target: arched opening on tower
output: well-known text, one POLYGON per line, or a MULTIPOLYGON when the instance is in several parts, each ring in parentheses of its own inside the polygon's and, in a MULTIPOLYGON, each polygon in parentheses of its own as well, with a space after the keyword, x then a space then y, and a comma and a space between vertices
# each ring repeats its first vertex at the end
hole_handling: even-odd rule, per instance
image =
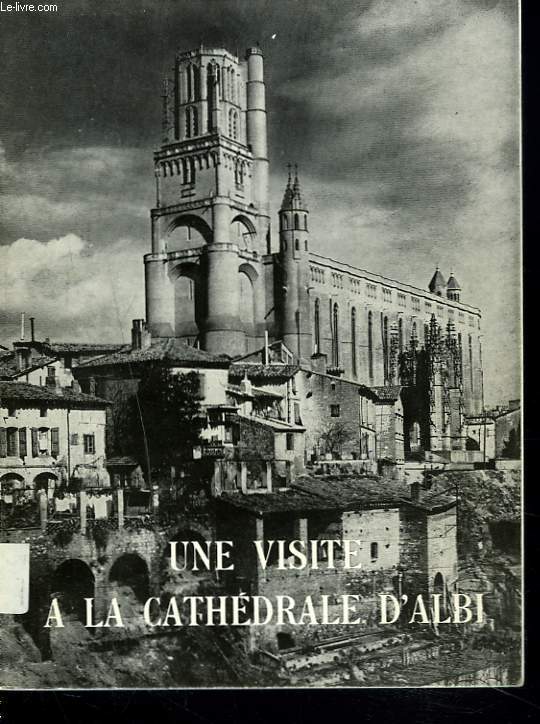
POLYGON ((210 227, 204 220, 197 216, 193 215, 183 215, 174 219, 169 225, 167 232, 167 252, 180 251, 201 247, 212 241, 212 231, 210 227))
POLYGON ((198 264, 180 264, 174 268, 171 275, 174 281, 174 300, 175 322, 174 329, 177 336, 187 338, 191 345, 197 341, 203 324, 205 313, 205 295, 198 264))
POLYGON ((254 335, 256 316, 256 305, 254 289, 254 273, 246 268, 247 264, 239 269, 239 282, 240 302, 239 306, 240 320, 247 335, 254 335))
POLYGON ((256 251, 256 229, 250 220, 246 216, 238 215, 232 219, 230 237, 231 242, 237 244, 240 250, 256 251))

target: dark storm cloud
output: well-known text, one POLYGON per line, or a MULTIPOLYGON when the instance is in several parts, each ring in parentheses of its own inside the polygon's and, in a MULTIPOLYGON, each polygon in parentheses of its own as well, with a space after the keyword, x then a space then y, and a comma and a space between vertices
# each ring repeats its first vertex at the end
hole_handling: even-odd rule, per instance
POLYGON ((467 302, 484 308, 486 384, 498 396, 517 396, 520 375, 516 360, 500 360, 497 339, 518 340, 519 208, 516 192, 518 186, 517 3, 512 0, 189 0, 79 2, 66 0, 53 15, 4 14, 0 28, 2 103, 0 107, 0 240, 12 283, 22 276, 16 304, 48 292, 46 269, 63 277, 61 295, 43 306, 51 334, 86 334, 93 328, 97 337, 115 339, 132 316, 140 316, 143 295, 141 254, 148 249, 148 211, 154 200, 152 152, 159 143, 161 78, 171 71, 175 52, 203 44, 223 46, 242 55, 247 46, 260 42, 265 56, 273 209, 280 200, 288 160, 297 161, 313 221, 312 248, 352 263, 425 287, 436 263, 458 274, 467 302), (33 257, 29 273, 23 254, 33 257), (109 310, 116 309, 113 326, 109 310))

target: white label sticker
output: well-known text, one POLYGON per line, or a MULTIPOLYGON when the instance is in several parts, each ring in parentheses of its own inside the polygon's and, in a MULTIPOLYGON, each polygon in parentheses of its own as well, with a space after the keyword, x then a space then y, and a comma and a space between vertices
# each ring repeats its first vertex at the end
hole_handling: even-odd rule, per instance
POLYGON ((0 614, 18 614, 27 613, 29 606, 29 583, 30 561, 30 544, 23 544, 1 543, 0 548, 0 614))

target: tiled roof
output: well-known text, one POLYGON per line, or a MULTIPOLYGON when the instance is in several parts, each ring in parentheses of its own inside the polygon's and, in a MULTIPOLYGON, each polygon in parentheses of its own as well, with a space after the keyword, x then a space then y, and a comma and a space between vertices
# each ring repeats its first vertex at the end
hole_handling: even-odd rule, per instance
POLYGON ((70 388, 50 388, 46 386, 38 386, 23 382, 0 381, 0 400, 39 402, 46 402, 52 406, 57 406, 62 407, 72 403, 89 407, 102 407, 109 404, 106 400, 90 395, 78 392, 70 388))
POLYGON ((223 494, 219 499, 232 505, 260 515, 290 511, 371 509, 410 506, 429 512, 450 507, 455 504, 455 499, 452 495, 422 491, 419 502, 412 502, 410 492, 410 486, 384 479, 334 475, 319 476, 300 476, 293 482, 288 490, 274 493, 261 493, 251 494, 229 493, 223 494))
POLYGON ((15 354, 11 352, 11 359, 5 357, 0 360, 0 378, 9 379, 15 379, 25 375, 35 370, 49 365, 56 361, 57 361, 58 357, 48 356, 35 357, 29 366, 19 370, 17 363, 15 354))
POLYGON ((188 367, 199 366, 225 368, 229 367, 230 361, 226 355, 213 355, 203 350, 195 348, 176 338, 158 338, 152 341, 150 347, 134 350, 130 348, 107 355, 98 357, 80 364, 77 369, 101 367, 115 365, 134 364, 158 361, 166 362, 173 366, 184 366, 188 367))
POLYGON ((130 346, 123 343, 97 343, 75 342, 28 341, 14 342, 14 346, 31 347, 55 354, 89 354, 96 355, 102 353, 102 354, 128 348, 130 346))
POLYGON ((239 363, 233 363, 230 368, 229 373, 229 377, 233 379, 242 379, 246 374, 249 379, 263 380, 268 379, 276 380, 283 379, 288 379, 294 375, 299 369, 299 365, 268 364, 270 365, 259 364, 239 363))

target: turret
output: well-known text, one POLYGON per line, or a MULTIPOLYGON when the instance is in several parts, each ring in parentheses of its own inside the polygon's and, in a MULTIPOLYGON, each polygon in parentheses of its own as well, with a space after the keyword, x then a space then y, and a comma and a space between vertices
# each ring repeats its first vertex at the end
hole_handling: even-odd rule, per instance
POLYGON ((457 280, 452 271, 446 286, 447 294, 447 298, 453 301, 460 301, 461 288, 457 280))
POLYGON ((308 360, 311 354, 312 346, 309 317, 309 247, 308 212, 301 191, 296 167, 294 181, 291 176, 290 164, 287 184, 279 213, 280 261, 282 285, 281 334, 284 343, 299 359, 308 360))
POLYGON ((436 270, 429 284, 429 291, 439 296, 443 296, 446 289, 446 284, 443 276, 438 267, 436 267, 436 270))

